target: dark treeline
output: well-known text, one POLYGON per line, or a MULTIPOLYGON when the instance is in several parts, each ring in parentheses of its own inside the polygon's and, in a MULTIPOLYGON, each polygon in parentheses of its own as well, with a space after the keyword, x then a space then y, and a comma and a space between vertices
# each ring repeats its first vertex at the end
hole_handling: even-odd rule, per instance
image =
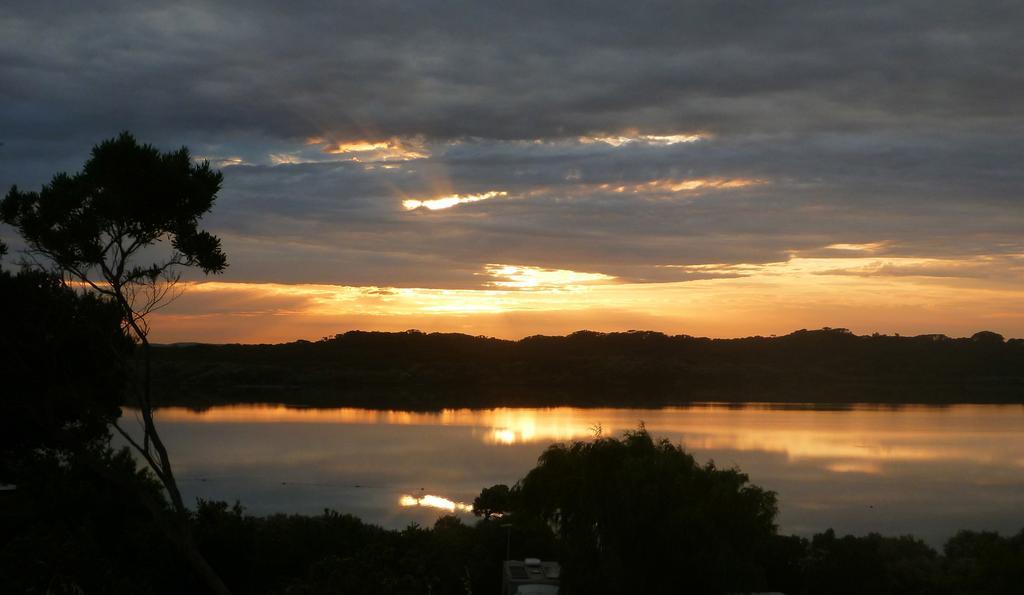
MULTIPOLYGON (((507 530, 502 519, 466 523, 453 516, 441 517, 432 528, 413 526, 396 532, 361 523, 357 518, 328 511, 318 517, 276 515, 262 518, 246 515, 240 507, 213 502, 199 505, 196 530, 208 557, 238 593, 281 593, 454 594, 499 592, 501 562, 505 555, 507 530)), ((750 569, 755 576, 740 577, 750 589, 780 591, 790 595, 807 594, 948 595, 965 593, 1016 594, 1024 580, 1024 530, 1009 538, 992 532, 962 531, 950 538, 939 552, 911 536, 887 537, 876 534, 838 536, 830 529, 809 539, 775 535, 765 540, 763 552, 750 569)), ((728 579, 716 582, 696 566, 661 566, 680 550, 674 541, 646 540, 651 548, 664 548, 665 552, 642 567, 626 566, 618 577, 611 576, 608 567, 585 567, 587 590, 564 584, 565 593, 711 593, 738 592, 728 579)), ((533 555, 556 559, 566 551, 536 527, 513 526, 510 553, 514 560, 533 555)))
POLYGON ((967 339, 932 335, 909 337, 881 335, 858 336, 844 329, 825 329, 772 337, 714 339, 640 331, 609 333, 582 331, 566 336, 534 336, 515 341, 458 334, 408 332, 392 333, 355 331, 320 340, 271 345, 182 345, 158 349, 154 355, 157 396, 165 403, 201 405, 235 401, 274 401, 300 404, 427 408, 453 406, 538 405, 568 404, 579 405, 652 406, 704 400, 725 401, 932 403, 1024 401, 1024 341, 982 331, 967 339))
MULTIPOLYGON (((468 523, 452 516, 441 517, 432 527, 411 526, 401 531, 386 530, 329 510, 319 516, 275 515, 264 517, 246 515, 241 507, 218 502, 202 502, 196 511, 196 534, 209 559, 236 593, 310 595, 324 593, 376 594, 486 594, 499 592, 501 562, 506 554, 507 518, 468 523)), ((838 536, 831 530, 806 538, 773 535, 764 541, 765 551, 750 568, 756 575, 747 578, 750 588, 800 594, 952 595, 966 593, 1017 594, 1024 578, 1024 530, 1011 538, 990 532, 960 531, 938 551, 911 536, 838 536)), ((566 593, 735 593, 728 579, 716 584, 694 566, 654 566, 668 561, 679 550, 674 542, 647 540, 651 547, 666 551, 642 567, 624 567, 621 577, 610 576, 608 567, 587 567, 587 591, 564 584, 566 593)), ((511 530, 510 553, 513 560, 535 555, 550 559, 564 555, 564 549, 537 527, 524 526, 517 521, 511 530)), ((165 579, 181 586, 181 577, 169 576, 165 579)), ((175 592, 158 586, 153 592, 175 592)))

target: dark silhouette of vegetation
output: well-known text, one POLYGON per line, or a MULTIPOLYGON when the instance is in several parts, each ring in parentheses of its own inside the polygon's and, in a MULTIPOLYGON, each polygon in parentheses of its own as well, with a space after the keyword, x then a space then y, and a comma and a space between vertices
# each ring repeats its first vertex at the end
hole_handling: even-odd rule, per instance
POLYGON ((552 526, 559 540, 566 590, 579 593, 678 593, 683 585, 688 592, 747 592, 763 585, 766 573, 759 559, 773 544, 776 495, 749 484, 747 476, 734 469, 717 469, 712 462, 700 466, 693 457, 666 440, 656 441, 642 428, 619 439, 600 437, 592 441, 553 445, 543 453, 537 466, 513 489, 513 513, 539 517, 552 526))
MULTIPOLYGON (((702 593, 745 592, 734 587, 741 582, 758 591, 779 591, 790 595, 895 594, 1017 594, 1024 565, 1024 531, 1010 538, 991 533, 962 532, 948 541, 942 554, 913 537, 853 536, 837 537, 831 530, 807 538, 773 535, 748 563, 756 572, 740 578, 720 575, 721 567, 704 568, 692 563, 684 566, 657 564, 676 554, 686 534, 664 535, 667 540, 658 543, 659 525, 638 527, 634 541, 607 543, 606 548, 651 550, 657 545, 665 550, 654 560, 616 569, 593 565, 566 551, 566 542, 555 538, 548 526, 522 514, 468 524, 455 517, 442 517, 430 528, 413 526, 401 531, 384 530, 330 510, 319 516, 279 515, 260 517, 246 515, 241 507, 207 501, 198 507, 195 533, 205 553, 237 593, 453 594, 498 594, 500 587, 500 564, 505 555, 507 525, 512 524, 511 554, 513 560, 529 556, 563 560, 563 593, 702 593), (622 574, 621 582, 599 582, 615 572, 622 574)), ((712 536, 704 546, 723 549, 725 542, 712 536)))
POLYGON ((562 337, 536 336, 514 341, 455 334, 352 332, 314 342, 302 341, 277 345, 188 345, 163 347, 153 352, 160 402, 201 406, 224 402, 253 401, 423 409, 460 406, 568 405, 657 406, 705 400, 738 402, 761 401, 834 403, 865 402, 891 403, 1024 402, 1024 339, 1005 340, 995 333, 981 332, 969 338, 951 338, 939 335, 908 337, 880 335, 857 336, 844 329, 801 330, 785 336, 714 339, 646 332, 600 333, 583 331, 562 337))
POLYGON ((34 594, 108 593, 112 594, 205 593, 204 584, 191 572, 177 545, 168 539, 159 519, 171 513, 164 503, 160 485, 147 474, 140 474, 128 450, 114 451, 104 449, 92 452, 73 451, 59 461, 46 457, 20 468, 30 476, 17 479, 16 489, 0 491, 0 592, 34 594))
POLYGON ((1024 584, 1024 529, 1010 538, 1005 538, 994 532, 961 531, 944 545, 943 569, 952 592, 967 593, 1017 593, 1024 584))
POLYGON ((182 592, 197 590, 191 574, 179 572, 183 561, 160 527, 159 519, 169 514, 158 484, 138 469, 127 450, 116 452, 110 448, 110 424, 118 418, 128 376, 123 365, 134 346, 122 330, 118 306, 94 295, 76 292, 50 273, 25 269, 16 274, 0 269, 0 308, 7 313, 0 339, 0 378, 4 387, 0 397, 0 486, 6 486, 0 492, 0 593, 142 593, 155 592, 155 581, 182 592))
POLYGON ((488 520, 495 516, 501 516, 507 513, 511 510, 511 493, 509 487, 503 484, 499 484, 483 489, 478 497, 475 498, 472 506, 474 514, 488 520))
POLYGON ((60 280, 45 272, 26 270, 16 274, 0 269, 0 309, 7 314, 0 338, 0 360, 3 366, 4 399, 0 399, 0 483, 16 484, 31 475, 39 459, 59 460, 76 452, 103 449, 109 439, 109 426, 119 416, 126 375, 119 364, 131 350, 131 343, 121 331, 119 310, 113 304, 90 295, 81 295, 66 287, 60 280))
MULTIPOLYGON (((197 509, 196 534, 201 546, 235 591, 240 593, 353 594, 496 593, 500 584, 500 564, 506 553, 506 530, 497 522, 482 522, 470 527, 454 516, 441 517, 431 529, 412 525, 401 531, 392 531, 365 524, 355 517, 328 511, 319 516, 279 515, 256 517, 245 515, 242 507, 204 501, 197 509)), ((517 527, 511 553, 515 556, 554 554, 553 545, 547 527, 535 525, 517 527)))
POLYGON ((806 548, 803 592, 813 593, 856 594, 862 593, 925 594, 940 592, 942 570, 937 553, 922 542, 908 536, 889 538, 876 534, 860 537, 846 536, 838 539, 832 530, 813 536, 806 548))
MULTIPOLYGON (((0 205, 0 217, 19 231, 40 266, 49 266, 64 282, 77 282, 111 305, 118 315, 124 334, 139 344, 139 371, 123 378, 137 381, 128 392, 142 419, 142 438, 137 440, 113 419, 111 426, 139 452, 170 498, 174 538, 213 591, 227 593, 226 588, 198 553, 189 534, 188 512, 175 479, 170 457, 154 423, 147 315, 173 299, 181 268, 196 267, 207 273, 221 272, 227 263, 218 238, 198 228, 198 220, 211 209, 223 177, 206 163, 195 164, 186 148, 164 153, 149 145, 140 145, 131 134, 123 133, 94 147, 81 172, 73 175, 59 173, 38 192, 24 192, 13 186, 0 205), (161 255, 156 245, 166 242, 170 247, 161 255)), ((106 368, 117 369, 118 359, 111 357, 106 368)), ((111 393, 124 402, 125 390, 111 393)))

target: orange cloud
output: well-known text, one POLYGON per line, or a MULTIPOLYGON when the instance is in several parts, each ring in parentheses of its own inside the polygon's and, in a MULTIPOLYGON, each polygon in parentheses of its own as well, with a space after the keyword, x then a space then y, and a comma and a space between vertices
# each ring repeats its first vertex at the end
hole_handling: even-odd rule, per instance
POLYGON ((341 158, 349 161, 370 163, 394 161, 407 161, 426 158, 431 155, 425 145, 425 139, 418 137, 396 137, 380 140, 359 139, 339 141, 331 141, 321 137, 312 137, 307 140, 307 145, 320 145, 323 153, 341 158))
POLYGON ((618 193, 628 193, 632 194, 647 193, 667 193, 694 192, 703 190, 730 189, 742 188, 756 185, 767 184, 765 180, 741 178, 692 178, 677 180, 668 179, 652 180, 644 183, 619 185, 607 184, 600 184, 597 188, 618 193))
MULTIPOLYGON (((606 331, 640 328, 718 337, 781 334, 797 329, 839 325, 860 333, 880 332, 909 334, 938 333, 965 335, 987 328, 1009 336, 1024 336, 1024 278, 980 275, 976 262, 969 278, 935 276, 903 274, 886 275, 877 258, 796 258, 780 263, 733 265, 666 265, 686 273, 706 273, 714 277, 682 282, 629 283, 602 273, 502 264, 485 265, 480 288, 452 289, 214 282, 186 284, 183 297, 152 317, 155 341, 261 342, 314 338, 352 329, 454 331, 513 338, 540 333, 560 334, 584 328, 606 331)), ((891 266, 912 267, 919 259, 886 259, 891 266)), ((962 260, 938 263, 931 259, 928 266, 966 267, 962 260)))
POLYGON ((577 288, 583 285, 612 281, 614 277, 599 273, 586 273, 560 269, 546 269, 538 267, 510 265, 504 264, 486 264, 484 274, 496 279, 485 283, 490 286, 502 288, 526 290, 552 290, 577 288))

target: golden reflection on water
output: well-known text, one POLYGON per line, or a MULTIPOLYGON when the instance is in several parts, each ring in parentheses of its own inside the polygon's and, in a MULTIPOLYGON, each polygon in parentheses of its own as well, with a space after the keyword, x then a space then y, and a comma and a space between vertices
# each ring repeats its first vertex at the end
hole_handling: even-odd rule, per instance
POLYGON ((489 445, 546 444, 593 437, 598 430, 605 436, 617 436, 642 424, 656 437, 666 436, 690 449, 756 451, 784 454, 788 460, 820 459, 831 472, 845 473, 883 474, 883 463, 945 461, 974 462, 1024 468, 1024 408, 1017 406, 961 405, 939 408, 920 406, 888 407, 860 406, 836 410, 823 410, 788 406, 705 404, 663 409, 501 408, 481 410, 448 409, 437 412, 386 411, 351 408, 320 409, 287 407, 282 405, 231 405, 196 411, 184 408, 168 408, 157 411, 162 422, 399 425, 469 427, 476 438, 489 445))
POLYGON ((458 511, 471 513, 473 510, 473 506, 462 502, 455 501, 439 496, 428 494, 420 497, 416 497, 411 495, 402 495, 399 499, 399 505, 403 507, 420 507, 433 508, 450 512, 454 512, 458 511))

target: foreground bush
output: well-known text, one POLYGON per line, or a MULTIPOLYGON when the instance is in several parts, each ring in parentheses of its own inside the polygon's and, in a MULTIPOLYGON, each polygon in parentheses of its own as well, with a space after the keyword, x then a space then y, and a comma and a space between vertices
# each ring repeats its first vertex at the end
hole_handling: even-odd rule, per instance
POLYGON ((573 592, 632 592, 654 593, 751 591, 762 588, 766 580, 765 553, 771 549, 776 532, 774 520, 777 511, 775 494, 748 483, 748 476, 735 469, 717 469, 713 463, 701 465, 680 447, 665 440, 655 441, 644 429, 626 433, 622 439, 606 438, 551 446, 540 458, 539 463, 513 490, 513 510, 516 515, 535 516, 550 524, 558 537, 565 571, 564 586, 573 592))

